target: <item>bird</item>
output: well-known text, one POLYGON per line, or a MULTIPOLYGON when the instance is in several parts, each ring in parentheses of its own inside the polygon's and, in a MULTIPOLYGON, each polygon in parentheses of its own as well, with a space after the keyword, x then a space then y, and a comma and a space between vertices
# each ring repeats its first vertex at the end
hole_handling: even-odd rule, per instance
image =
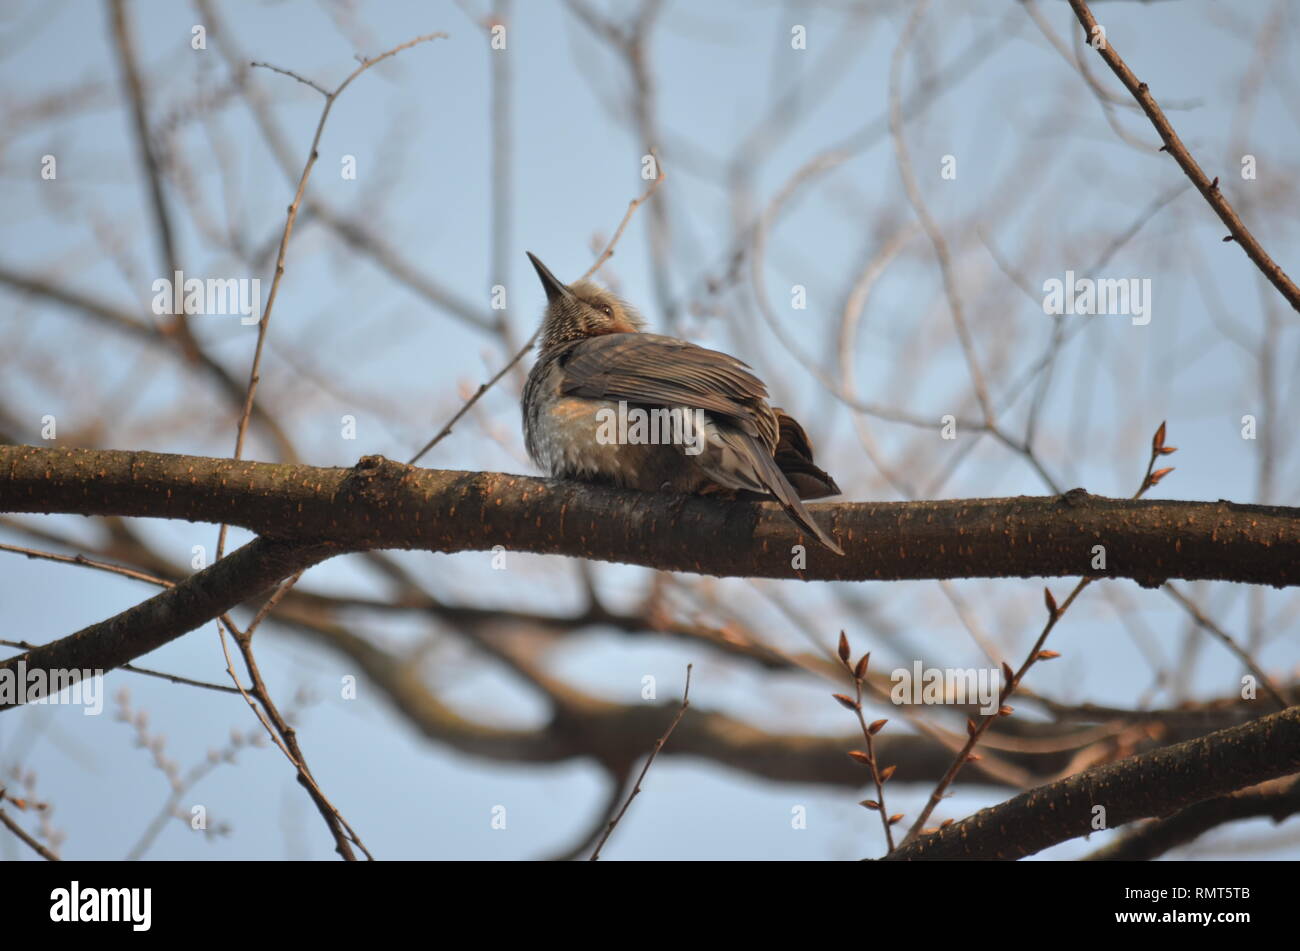
MULTIPOLYGON (((802 426, 780 407, 769 406, 767 388, 747 364, 730 355, 669 336, 645 332, 645 322, 635 308, 595 282, 582 280, 566 285, 534 254, 526 252, 543 286, 547 303, 539 334, 539 353, 526 381, 521 402, 526 449, 536 465, 554 478, 609 484, 630 489, 746 499, 774 499, 800 528, 838 556, 845 553, 836 540, 814 520, 801 501, 841 494, 832 476, 815 465, 810 442, 802 426), (676 412, 682 422, 670 444, 614 437, 614 414, 639 412, 676 412), (694 421, 699 431, 686 429, 694 421)), ((619 437, 636 429, 617 429, 619 437)))

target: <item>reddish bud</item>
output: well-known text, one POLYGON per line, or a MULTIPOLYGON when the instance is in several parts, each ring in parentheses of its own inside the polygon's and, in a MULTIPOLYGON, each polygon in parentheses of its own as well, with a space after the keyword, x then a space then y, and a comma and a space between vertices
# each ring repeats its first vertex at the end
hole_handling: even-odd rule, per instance
POLYGON ((866 652, 859 660, 854 670, 855 679, 860 681, 865 679, 868 669, 869 664, 870 652, 866 652))

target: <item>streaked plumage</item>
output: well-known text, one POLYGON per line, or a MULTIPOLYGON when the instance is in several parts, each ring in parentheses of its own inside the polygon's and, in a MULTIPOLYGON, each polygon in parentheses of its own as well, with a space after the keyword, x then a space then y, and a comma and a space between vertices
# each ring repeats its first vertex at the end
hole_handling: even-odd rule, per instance
POLYGON ((629 306, 591 281, 564 286, 530 253, 548 297, 540 354, 529 376, 523 398, 525 440, 529 454, 539 467, 556 477, 607 482, 632 489, 700 494, 727 493, 745 497, 776 498, 793 520, 835 553, 843 553, 832 537, 815 522, 799 500, 839 494, 835 481, 815 465, 807 436, 794 418, 767 403, 767 388, 740 359, 675 338, 640 332, 643 322, 629 306), (702 453, 690 456, 681 445, 601 443, 597 437, 601 409, 617 411, 621 400, 629 407, 703 410, 705 437, 702 453))

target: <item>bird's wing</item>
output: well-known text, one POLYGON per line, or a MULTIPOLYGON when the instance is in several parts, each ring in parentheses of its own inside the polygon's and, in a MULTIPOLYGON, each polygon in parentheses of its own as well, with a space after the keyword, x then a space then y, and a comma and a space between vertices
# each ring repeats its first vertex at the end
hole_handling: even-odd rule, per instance
POLYGON ((777 418, 766 403, 767 389, 743 362, 729 355, 666 336, 642 333, 620 333, 591 337, 578 342, 558 361, 563 374, 560 389, 562 394, 656 406, 697 408, 722 418, 763 441, 771 450, 778 442, 777 418))
POLYGON ((799 490, 790 483, 774 455, 783 436, 787 442, 782 453, 811 466, 811 451, 801 427, 788 416, 783 428, 775 411, 766 403, 767 389, 741 360, 667 336, 639 333, 622 333, 586 338, 574 344, 555 360, 562 374, 558 389, 565 395, 654 406, 698 408, 710 416, 709 450, 696 457, 696 463, 720 486, 755 491, 766 489, 798 524, 839 555, 844 553, 834 538, 813 519, 800 500, 799 490))

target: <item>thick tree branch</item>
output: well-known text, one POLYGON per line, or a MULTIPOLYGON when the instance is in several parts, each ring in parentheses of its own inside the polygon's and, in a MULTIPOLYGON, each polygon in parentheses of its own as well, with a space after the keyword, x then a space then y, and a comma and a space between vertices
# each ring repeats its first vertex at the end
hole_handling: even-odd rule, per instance
MULTIPOLYGON (((630 770, 663 733, 680 708, 680 702, 615 704, 571 691, 556 706, 549 721, 537 728, 514 728, 480 723, 461 715, 431 690, 426 675, 405 658, 383 649, 336 623, 318 628, 319 641, 357 665, 410 724, 434 742, 484 760, 509 763, 559 763, 592 758, 615 770, 630 770)), ((854 741, 853 736, 770 732, 723 712, 692 706, 691 715, 680 723, 662 755, 708 760, 749 775, 778 782, 815 783, 858 789, 865 783, 862 768, 844 754, 854 741)), ((951 760, 952 751, 929 737, 899 733, 878 738, 878 750, 911 778, 931 782, 941 776, 951 760)), ((1068 763, 1068 754, 1053 755, 1009 754, 1007 758, 1026 768, 1041 766, 1035 777, 1061 769, 1068 763)), ((982 773, 982 782, 1002 786, 1013 785, 992 766, 982 773)))
POLYGON ((850 553, 841 559, 809 547, 806 565, 792 557, 792 547, 807 541, 775 505, 643 493, 497 473, 418 469, 371 455, 349 470, 145 452, 0 446, 0 511, 155 517, 236 524, 261 535, 334 543, 338 551, 386 548, 450 552, 504 549, 598 559, 708 575, 832 580, 891 580, 969 577, 1101 576, 1130 578, 1150 587, 1171 578, 1224 580, 1285 586, 1300 584, 1300 509, 1239 503, 1110 499, 1075 490, 1062 496, 890 503, 862 502, 812 505, 850 553), (1096 545, 1104 547, 1105 569, 1093 569, 1096 545))
POLYGON ((1300 812, 1300 778, 1288 777, 1195 804, 1171 816, 1136 827, 1130 833, 1086 857, 1090 861, 1141 861, 1155 859, 1173 849, 1191 843, 1205 833, 1221 825, 1249 818, 1268 817, 1279 823, 1300 812))
MULTIPOLYGON (((556 762, 614 756, 617 768, 630 768, 629 752, 640 748, 673 712, 667 707, 655 711, 643 704, 613 705, 566 687, 551 694, 554 718, 543 728, 517 730, 488 726, 459 715, 433 693, 419 668, 402 657, 383 650, 333 620, 334 609, 363 605, 293 591, 276 616, 281 623, 298 630, 358 665, 406 719, 431 739, 465 753, 498 761, 556 762)), ((780 781, 824 783, 859 788, 863 779, 861 769, 842 754, 853 738, 772 734, 715 711, 698 710, 666 752, 712 759, 753 775, 780 781)), ((1042 782, 1068 768, 1073 751, 1097 738, 1089 731, 1013 719, 999 724, 997 735, 986 743, 999 751, 975 764, 985 782, 1016 787, 1038 777, 1042 782)), ((912 781, 936 781, 950 765, 952 749, 929 736, 892 735, 877 738, 878 749, 912 781)), ((1213 717, 1191 711, 1135 711, 1083 708, 1074 712, 1089 719, 1124 720, 1135 717, 1151 723, 1173 719, 1173 740, 1195 736, 1233 716, 1238 721, 1253 711, 1221 712, 1213 717)), ((625 625, 627 630, 654 630, 628 616, 609 615, 606 623, 595 614, 564 624, 559 617, 502 611, 494 622, 562 630, 593 623, 625 625)), ((466 610, 452 606, 447 614, 433 613, 448 623, 473 627, 495 617, 491 608, 466 610)), ((83 638, 74 647, 93 652, 99 649, 83 638)), ((958 705, 950 711, 959 718, 974 712, 958 705)), ((33 649, 24 642, 6 642, 11 646, 33 649)), ((193 580, 178 577, 176 584, 189 585, 193 580)), ((92 561, 80 561, 88 567, 100 567, 92 561)))
MULTIPOLYGON (((0 663, 0 669, 19 670, 22 663, 27 674, 37 670, 111 670, 160 646, 222 614, 267 589, 294 572, 324 560, 340 550, 330 543, 303 544, 282 540, 258 538, 181 583, 109 619, 0 663)), ((0 701, 0 711, 18 704, 0 701)))
POLYGON ((1248 723, 1093 769, 1027 792, 918 839, 892 852, 889 859, 1017 859, 1094 830, 1098 807, 1104 807, 1105 828, 1112 828, 1144 818, 1167 816, 1191 805, 1300 770, 1300 705, 1248 723))

